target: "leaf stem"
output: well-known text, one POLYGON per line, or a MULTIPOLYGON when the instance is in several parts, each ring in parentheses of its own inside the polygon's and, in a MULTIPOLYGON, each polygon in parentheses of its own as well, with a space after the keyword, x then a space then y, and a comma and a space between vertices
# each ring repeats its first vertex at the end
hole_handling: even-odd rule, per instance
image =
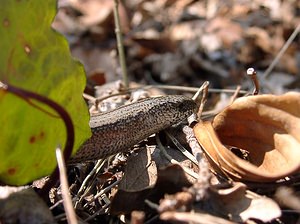
MULTIPOLYGON (((63 119, 66 129, 67 135, 66 142, 64 150, 64 157, 67 161, 70 156, 71 156, 74 144, 74 138, 75 138, 73 122, 72 122, 71 118, 66 110, 61 106, 57 103, 50 99, 46 97, 30 91, 16 87, 15 86, 0 82, 0 88, 1 88, 13 94, 14 94, 27 102, 31 105, 33 105, 37 108, 40 108, 32 103, 32 99, 36 100, 50 107, 57 112, 59 116, 63 119)), ((42 197, 46 200, 49 191, 53 185, 57 182, 59 175, 59 171, 57 165, 55 169, 49 179, 49 180, 41 190, 39 193, 41 197, 42 197)), ((42 110, 40 110, 44 112, 46 111, 42 110)))

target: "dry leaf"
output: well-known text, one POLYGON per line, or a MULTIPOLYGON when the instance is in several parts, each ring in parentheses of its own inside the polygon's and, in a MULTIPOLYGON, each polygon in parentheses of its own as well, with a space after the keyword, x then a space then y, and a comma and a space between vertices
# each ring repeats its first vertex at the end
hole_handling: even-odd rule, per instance
POLYGON ((94 81, 96 79, 95 74, 97 74, 101 76, 100 80, 105 78, 106 82, 111 82, 120 79, 121 77, 120 75, 116 74, 117 60, 117 59, 114 55, 113 50, 112 50, 108 48, 87 48, 80 46, 76 47, 73 47, 72 51, 72 55, 77 58, 80 62, 84 64, 85 70, 87 74, 87 77, 93 76, 94 81), (103 74, 100 73, 104 73, 103 77, 103 74))
MULTIPOLYGON (((135 191, 140 191, 150 187, 153 187, 157 181, 158 171, 165 168, 170 165, 170 162, 161 152, 155 145, 148 145, 147 147, 143 148, 136 154, 132 154, 128 159, 125 169, 124 175, 119 185, 119 189, 132 192, 135 191)), ((171 158, 179 162, 182 167, 191 168, 193 163, 185 157, 179 150, 175 150, 171 148, 166 149, 166 151, 171 158)), ((187 178, 191 183, 196 179, 187 176, 187 178)), ((175 138, 179 139, 178 134, 175 138)), ((148 144, 151 143, 149 138, 148 144)))
POLYGON ((215 117, 213 123, 207 122, 197 124, 194 129, 197 139, 204 149, 212 166, 221 173, 225 173, 235 179, 262 182, 273 181, 290 175, 299 170, 300 162, 300 94, 295 92, 291 92, 280 96, 266 95, 244 97, 237 100, 230 106, 215 117), (239 148, 248 161, 240 158, 231 151, 228 146, 239 148))
POLYGON ((234 22, 229 19, 222 17, 217 17, 213 19, 207 25, 206 32, 211 33, 215 33, 222 42, 223 43, 225 47, 231 48, 234 43, 240 40, 241 40, 243 31, 241 27, 238 23, 234 22))
POLYGON ((119 189, 129 191, 140 191, 154 185, 156 181, 157 177, 157 168, 154 161, 151 160, 151 155, 152 151, 149 151, 152 149, 143 149, 138 153, 129 157, 125 170, 124 175, 121 182, 120 181, 119 189))
POLYGON ((201 21, 189 21, 187 22, 177 23, 167 28, 167 34, 169 34, 170 38, 174 41, 189 40, 193 40, 197 38, 203 34, 203 28, 202 30, 203 25, 203 21, 201 24, 201 21))
POLYGON ((173 221, 176 223, 185 223, 204 224, 234 224, 234 222, 229 221, 219 217, 213 216, 209 214, 204 213, 178 212, 165 212, 160 215, 160 217, 161 219, 167 221, 173 221))
POLYGON ((250 191, 246 191, 246 186, 241 183, 236 183, 233 187, 226 189, 212 189, 210 196, 210 203, 213 208, 213 210, 222 215, 226 215, 230 214, 232 221, 237 222, 245 222, 250 219, 253 218, 260 220, 264 222, 269 222, 276 218, 281 217, 281 211, 278 205, 272 199, 262 196, 256 194, 250 191))
POLYGON ((155 186, 146 188, 146 189, 139 191, 130 191, 118 190, 112 202, 111 207, 111 214, 127 214, 135 210, 152 211, 145 202, 146 199, 154 203, 158 203, 160 199, 164 197, 165 194, 173 194, 180 191, 185 187, 190 187, 191 183, 187 179, 185 174, 182 168, 178 165, 171 165, 164 169, 159 171, 155 186))
POLYGON ((298 212, 300 211, 300 199, 298 193, 293 188, 285 186, 282 186, 276 189, 275 198, 278 203, 283 207, 291 208, 292 209, 298 212))
POLYGON ((255 45, 262 49, 264 51, 268 53, 272 53, 273 49, 274 51, 274 46, 270 36, 269 35, 267 31, 267 30, 257 27, 252 27, 247 29, 245 35, 253 39, 255 43, 255 45))

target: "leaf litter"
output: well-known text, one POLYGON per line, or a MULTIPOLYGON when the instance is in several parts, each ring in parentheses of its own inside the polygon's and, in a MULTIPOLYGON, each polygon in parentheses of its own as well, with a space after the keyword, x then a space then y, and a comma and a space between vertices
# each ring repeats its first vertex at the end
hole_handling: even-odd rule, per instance
MULTIPOLYGON (((176 1, 160 0, 150 1, 142 0, 138 1, 130 0, 120 4, 120 14, 124 36, 124 43, 130 80, 142 84, 152 85, 157 84, 197 87, 205 81, 210 81, 209 92, 200 122, 194 127, 195 136, 189 136, 188 141, 177 129, 173 132, 182 145, 196 154, 199 164, 192 163, 175 150, 176 146, 162 133, 160 137, 167 153, 178 164, 172 165, 157 146, 157 142, 153 136, 142 142, 128 155, 115 157, 101 162, 94 168, 95 163, 80 164, 69 168, 70 191, 75 203, 75 209, 79 220, 83 223, 126 223, 139 221, 135 211, 142 211, 140 223, 162 223, 166 221, 170 223, 296 223, 299 218, 299 172, 299 149, 298 145, 299 113, 299 94, 289 91, 299 91, 299 37, 295 38, 268 77, 262 77, 263 73, 269 66, 300 21, 299 11, 300 7, 298 1, 194 1, 188 0, 176 1), (258 74, 261 94, 254 96, 247 96, 237 90, 237 95, 230 99, 238 86, 252 94, 252 83, 245 75, 247 67, 255 67, 258 74), (195 178, 185 173, 183 169, 188 169, 199 175, 195 178), (204 149, 203 153, 195 141, 189 141, 196 137, 204 149), (231 89, 231 95, 222 91, 226 89, 231 89), (82 194, 77 195, 80 187, 82 194)), ((114 1, 78 0, 60 0, 58 14, 52 26, 65 35, 69 41, 71 52, 84 64, 88 79, 87 92, 93 93, 95 85, 103 85, 122 78, 118 63, 112 13, 114 1)), ((60 202, 61 198, 60 185, 50 191, 52 211, 58 223, 64 223, 64 210, 60 202)), ((123 97, 115 96, 113 100, 109 98, 103 105, 115 107, 115 102, 126 102, 130 95, 123 97)), ((164 91, 155 89, 151 92, 146 89, 146 95, 182 93, 182 91, 164 91)), ((113 94, 123 93, 123 89, 119 85, 113 94)), ((106 88, 104 96, 112 93, 106 88)))

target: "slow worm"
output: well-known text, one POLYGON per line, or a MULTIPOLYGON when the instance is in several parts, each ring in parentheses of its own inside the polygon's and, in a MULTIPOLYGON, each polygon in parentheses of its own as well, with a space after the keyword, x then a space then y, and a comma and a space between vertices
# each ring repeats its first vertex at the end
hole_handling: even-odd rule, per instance
POLYGON ((190 98, 180 95, 169 95, 166 96, 150 98, 126 105, 120 107, 114 110, 91 117, 90 122, 90 126, 92 130, 92 137, 85 142, 74 156, 70 158, 69 163, 76 163, 90 160, 94 160, 128 150, 128 149, 151 135, 160 131, 185 119, 195 111, 196 107, 196 103, 190 98))

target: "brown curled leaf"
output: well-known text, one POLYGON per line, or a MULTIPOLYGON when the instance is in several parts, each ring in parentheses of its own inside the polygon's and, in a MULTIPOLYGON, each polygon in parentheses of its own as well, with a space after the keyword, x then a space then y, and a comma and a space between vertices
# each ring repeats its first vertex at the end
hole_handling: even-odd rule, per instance
POLYGON ((208 158, 214 169, 221 173, 225 173, 235 179, 251 181, 264 182, 273 181, 291 175, 300 169, 300 94, 295 92, 290 92, 280 96, 268 95, 264 95, 244 97, 237 100, 231 105, 215 117, 212 123, 208 122, 198 123, 194 129, 195 134, 199 142, 204 149, 208 158), (248 161, 239 157, 231 151, 232 147, 238 148, 239 152, 245 152, 248 161))

